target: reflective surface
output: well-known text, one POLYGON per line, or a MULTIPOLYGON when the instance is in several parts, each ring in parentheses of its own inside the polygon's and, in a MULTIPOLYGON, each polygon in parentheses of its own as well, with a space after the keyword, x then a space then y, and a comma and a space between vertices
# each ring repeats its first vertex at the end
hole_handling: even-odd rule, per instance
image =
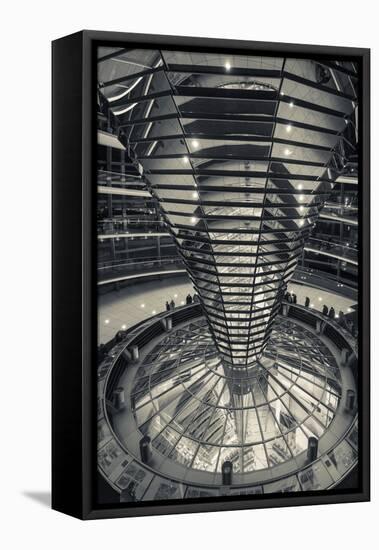
POLYGON ((356 466, 358 458, 358 429, 355 405, 346 409, 347 390, 356 392, 356 364, 341 367, 343 346, 356 353, 355 331, 347 331, 324 314, 326 333, 318 336, 321 314, 292 304, 293 317, 277 316, 300 257, 296 280, 306 287, 327 288, 338 294, 355 294, 343 284, 357 285, 357 134, 356 67, 350 62, 138 49, 122 50, 98 49, 98 128, 101 133, 98 150, 98 199, 99 285, 104 289, 123 280, 164 275, 185 267, 202 306, 191 321, 180 306, 134 326, 127 317, 119 325, 129 329, 106 345, 107 356, 99 360, 98 399, 98 468, 122 502, 332 489, 356 466), (227 484, 222 475, 222 466, 231 462, 232 480, 227 484), (313 437, 319 443, 317 456, 306 456, 313 437), (143 458, 140 445, 148 437, 150 457, 143 458), (132 345, 137 341, 140 357, 133 360, 132 345), (125 396, 120 408, 118 395, 125 396))
POLYGON ((336 64, 332 69, 312 60, 151 50, 132 50, 99 64, 99 82, 110 111, 118 119, 122 134, 134 159, 139 165, 172 235, 202 304, 214 342, 224 362, 235 368, 254 365, 267 345, 278 309, 310 231, 333 186, 335 175, 334 156, 348 119, 354 111, 356 98, 352 79, 336 64))
POLYGON ((348 366, 338 367, 335 357, 336 345, 350 347, 355 341, 333 321, 328 321, 327 338, 317 336, 311 327, 314 319, 321 318, 321 314, 308 312, 304 307, 292 306, 288 317, 279 316, 272 334, 272 347, 267 346, 258 369, 246 369, 247 377, 236 376, 236 371, 222 368, 204 318, 199 317, 199 306, 187 306, 145 321, 114 344, 109 353, 100 364, 98 372, 98 468, 111 486, 120 493, 120 501, 125 502, 230 495, 239 495, 330 489, 340 482, 358 463, 358 423, 355 406, 347 411, 346 391, 355 388, 354 373, 348 366), (140 342, 142 357, 135 362, 128 359, 127 351, 135 341, 140 342), (145 436, 149 437, 150 457, 143 460, 139 445, 145 436), (311 460, 308 455, 309 441, 315 437, 319 443, 317 456, 311 460), (226 484, 221 473, 223 464, 231 462, 232 482, 226 484), (167 333, 163 330, 162 320, 172 318, 176 326, 167 333), (125 393, 122 407, 118 406, 114 396, 125 393), (303 321, 296 318, 303 312, 303 321), (154 337, 155 345, 148 344, 154 337))
POLYGON ((222 463, 229 459, 233 464, 233 471, 242 473, 275 466, 306 450, 309 437, 321 437, 333 418, 340 396, 339 372, 333 357, 312 333, 287 320, 282 320, 275 328, 269 344, 253 375, 247 368, 244 373, 224 369, 204 320, 194 323, 184 330, 179 330, 164 339, 145 360, 132 391, 135 418, 140 431, 150 437, 153 445, 160 453, 188 467, 211 472, 221 471, 222 463))

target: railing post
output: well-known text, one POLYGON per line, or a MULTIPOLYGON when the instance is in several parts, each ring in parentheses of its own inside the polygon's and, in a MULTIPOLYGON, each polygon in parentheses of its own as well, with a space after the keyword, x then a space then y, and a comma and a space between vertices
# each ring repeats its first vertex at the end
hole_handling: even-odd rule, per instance
POLYGON ((342 366, 344 367, 347 366, 350 355, 349 351, 347 348, 343 348, 341 351, 340 361, 342 366))
POLYGON ((316 460, 318 451, 318 439, 314 437, 309 437, 308 442, 307 457, 307 461, 310 463, 316 460))
POLYGON ((222 465, 222 484, 225 485, 230 485, 232 484, 232 480, 233 468, 232 462, 229 461, 225 461, 222 465))
POLYGON ((325 327, 325 323, 323 320, 319 319, 317 319, 316 322, 316 334, 318 335, 322 335, 324 331, 325 327))
POLYGON ((165 318, 165 329, 168 333, 171 329, 172 331, 172 318, 173 317, 169 316, 165 318))
POLYGON ((113 394, 114 404, 115 408, 119 411, 123 410, 125 407, 125 394, 124 389, 123 387, 119 387, 114 390, 113 394))
POLYGON ((133 345, 131 348, 132 360, 134 361, 138 361, 139 357, 139 349, 137 345, 133 345))
POLYGON ((349 389, 346 391, 346 395, 345 408, 346 412, 353 412, 353 411, 355 407, 355 391, 351 389, 349 389))
POLYGON ((151 451, 151 440, 149 436, 146 435, 141 438, 139 445, 141 458, 142 462, 146 464, 150 462, 152 454, 151 451))

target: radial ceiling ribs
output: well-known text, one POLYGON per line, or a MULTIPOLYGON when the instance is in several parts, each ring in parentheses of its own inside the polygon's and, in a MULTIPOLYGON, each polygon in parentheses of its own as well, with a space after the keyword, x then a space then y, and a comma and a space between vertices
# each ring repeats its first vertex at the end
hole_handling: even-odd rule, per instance
POLYGON ((277 57, 262 57, 149 50, 131 50, 99 63, 99 90, 119 124, 119 131, 131 154, 141 166, 150 189, 172 234, 200 299, 216 345, 223 359, 234 368, 246 367, 258 360, 267 343, 284 293, 312 227, 333 186, 335 176, 332 162, 347 125, 353 118, 356 102, 354 87, 356 79, 353 64, 277 57))

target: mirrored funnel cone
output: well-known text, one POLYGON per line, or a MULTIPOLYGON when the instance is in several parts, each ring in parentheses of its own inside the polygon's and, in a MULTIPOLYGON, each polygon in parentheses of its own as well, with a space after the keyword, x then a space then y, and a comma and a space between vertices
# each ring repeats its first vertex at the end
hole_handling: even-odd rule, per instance
POLYGON ((171 233, 201 302, 215 343, 224 362, 235 369, 253 365, 259 360, 267 343, 284 294, 313 225, 331 190, 343 156, 343 133, 353 124, 356 99, 353 84, 354 68, 352 64, 272 57, 262 57, 149 50, 124 50, 113 57, 113 73, 109 73, 106 59, 99 63, 100 98, 108 104, 109 116, 116 117, 120 130, 119 138, 139 167, 171 233))

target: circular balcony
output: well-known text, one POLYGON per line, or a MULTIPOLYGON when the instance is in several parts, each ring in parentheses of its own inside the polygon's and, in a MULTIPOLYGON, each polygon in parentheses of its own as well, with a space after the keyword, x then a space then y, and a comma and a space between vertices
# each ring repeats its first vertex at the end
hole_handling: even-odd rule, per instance
POLYGON ((356 466, 358 425, 355 399, 357 368, 356 341, 335 322, 314 311, 297 305, 284 303, 264 355, 254 370, 238 376, 229 372, 220 361, 199 305, 186 306, 151 318, 125 332, 118 333, 114 339, 101 349, 98 373, 98 470, 119 494, 121 501, 167 499, 240 494, 288 492, 328 489, 338 484, 356 466))

